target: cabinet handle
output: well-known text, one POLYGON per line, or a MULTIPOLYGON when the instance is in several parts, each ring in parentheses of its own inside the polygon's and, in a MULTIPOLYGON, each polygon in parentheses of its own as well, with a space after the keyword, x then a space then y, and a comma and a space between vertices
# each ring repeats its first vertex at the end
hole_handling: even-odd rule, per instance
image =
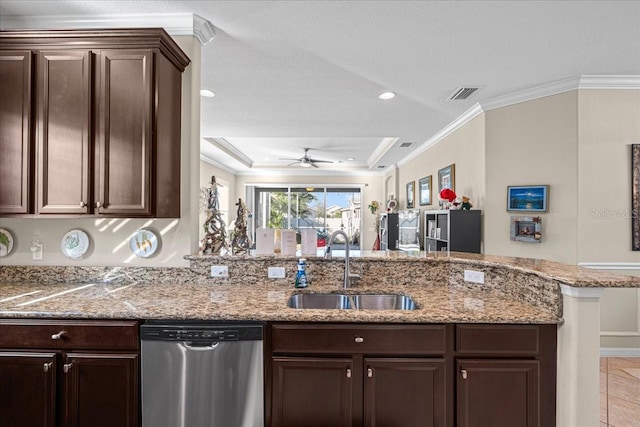
POLYGON ((69 364, 64 364, 63 367, 63 371, 64 373, 68 373, 71 369, 72 365, 72 363, 67 363, 69 364))
POLYGON ((362 337, 356 336, 354 340, 356 344, 357 343, 362 343, 364 342, 364 338, 362 337))
POLYGON ((368 368, 367 371, 367 375, 369 378, 373 377, 373 372, 372 368, 368 368))
POLYGON ((61 340, 67 333, 67 332, 63 330, 55 334, 51 335, 51 339, 54 340, 61 340))
POLYGON ((347 368, 346 370, 346 374, 347 378, 351 378, 352 372, 351 374, 351 369, 347 368))
POLYGON ((462 369, 461 368, 461 372, 460 370, 463 379, 466 380, 468 376, 467 371, 468 370, 462 369))
POLYGON ((43 370, 45 373, 49 372, 53 364, 54 363, 50 362, 48 363, 44 363, 43 366, 43 370))
POLYGON ((80 207, 83 208, 87 206, 87 203, 83 201, 80 202, 80 207))
POLYGON ((96 208, 100 208, 102 207, 102 203, 98 201, 95 205, 96 205, 96 208))

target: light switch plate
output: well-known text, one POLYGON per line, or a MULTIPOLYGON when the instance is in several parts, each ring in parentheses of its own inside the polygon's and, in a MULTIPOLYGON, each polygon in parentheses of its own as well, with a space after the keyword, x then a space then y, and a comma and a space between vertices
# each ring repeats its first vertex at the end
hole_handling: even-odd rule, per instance
POLYGON ((480 284, 484 284, 484 273, 479 271, 471 270, 466 270, 465 268, 464 273, 464 280, 468 282, 476 283, 480 284))
POLYGON ((228 268, 228 266, 224 265, 215 265, 211 266, 211 277, 224 278, 229 277, 228 268))
POLYGON ((271 279, 280 278, 285 278, 285 268, 283 267, 268 267, 268 278, 273 278, 271 279))

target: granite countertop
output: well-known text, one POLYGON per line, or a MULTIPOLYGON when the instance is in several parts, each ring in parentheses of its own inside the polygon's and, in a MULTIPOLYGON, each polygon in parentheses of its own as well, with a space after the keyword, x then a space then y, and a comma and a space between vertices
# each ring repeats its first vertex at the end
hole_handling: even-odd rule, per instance
MULTIPOLYGON (((296 290, 291 285, 259 284, 245 285, 181 283, 173 285, 161 285, 137 282, 128 284, 107 284, 103 283, 65 284, 5 283, 0 286, 0 317, 94 318, 107 319, 186 319, 339 322, 444 323, 558 323, 562 320, 554 313, 514 299, 500 292, 468 289, 462 287, 422 286, 404 286, 393 289, 394 293, 410 295, 416 302, 418 309, 411 311, 380 310, 294 309, 287 307, 287 300, 296 290)), ((368 286, 363 288, 349 289, 347 293, 359 292, 368 293, 390 292, 389 288, 368 286)), ((312 285, 304 292, 342 292, 335 286, 312 285)))
MULTIPOLYGON (((363 278, 346 293, 396 293, 412 296, 418 307, 412 311, 377 310, 295 309, 287 307, 288 297, 297 290, 292 287, 297 257, 293 256, 232 256, 186 255, 192 266, 185 268, 137 267, 7 266, 0 267, 0 317, 100 318, 105 319, 191 319, 338 322, 453 323, 562 323, 562 302, 561 285, 573 287, 640 287, 640 277, 618 275, 545 260, 460 253, 436 253, 389 251, 360 251, 353 253, 352 266, 363 278), (466 269, 482 273, 484 282, 480 285, 464 281, 466 269), (212 278, 209 271, 212 265, 228 266, 228 278, 212 278), (269 267, 285 268, 285 278, 267 279, 269 267)), ((313 277, 311 286, 303 292, 339 292, 344 263, 338 250, 331 261, 319 256, 306 258, 313 277)))

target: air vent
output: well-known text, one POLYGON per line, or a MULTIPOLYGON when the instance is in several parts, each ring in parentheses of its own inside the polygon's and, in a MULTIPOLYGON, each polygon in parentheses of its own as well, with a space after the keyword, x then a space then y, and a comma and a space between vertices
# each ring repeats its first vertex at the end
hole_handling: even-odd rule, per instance
POLYGON ((467 99, 480 89, 480 87, 459 87, 448 99, 452 101, 459 100, 465 100, 467 99))
POLYGON ((404 142, 399 145, 400 148, 406 148, 411 146, 412 144, 413 146, 413 142, 404 142))
POLYGON ((387 167, 384 165, 378 165, 377 168, 379 169, 383 169, 387 167))

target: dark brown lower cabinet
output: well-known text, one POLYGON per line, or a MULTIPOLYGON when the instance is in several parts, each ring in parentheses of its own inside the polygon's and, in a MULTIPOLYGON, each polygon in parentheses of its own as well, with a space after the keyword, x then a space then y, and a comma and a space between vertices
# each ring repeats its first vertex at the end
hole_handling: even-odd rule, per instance
POLYGON ((25 427, 41 426, 88 427, 134 427, 140 424, 138 323, 134 321, 72 321, 58 320, 0 319, 0 426, 25 427))
POLYGON ((379 358, 365 358, 364 416, 365 426, 375 426, 379 427, 390 426, 416 427, 420 426, 425 427, 445 426, 445 359, 379 358))
POLYGON ((538 360, 462 360, 457 361, 458 372, 457 385, 457 415, 459 427, 539 427, 539 386, 540 380, 538 360))
POLYGON ((444 356, 446 351, 446 330, 452 327, 443 325, 322 324, 279 323, 271 326, 269 340, 271 349, 270 362, 266 370, 271 386, 267 393, 267 425, 275 427, 366 426, 371 427, 404 426, 446 427, 448 420, 446 380, 448 362, 444 356))
POLYGON ((273 394, 279 397, 274 400, 273 413, 273 426, 342 426, 346 427, 351 426, 354 384, 353 371, 353 359, 347 358, 281 357, 277 357, 272 360, 273 372, 273 394))
POLYGON ((266 370, 267 380, 266 415, 267 425, 274 427, 304 426, 413 427, 551 427, 555 426, 557 325, 459 324, 455 325, 411 324, 306 324, 292 323, 272 323, 268 336, 270 352, 266 370))
POLYGON ((115 426, 132 427, 138 425, 138 366, 139 362, 137 354, 114 354, 68 353, 63 367, 65 371, 65 416, 68 426, 102 426, 106 427, 115 426))
POLYGON ((8 352, 0 351, 0 426, 32 426, 55 427, 55 414, 57 355, 53 353, 8 352))

